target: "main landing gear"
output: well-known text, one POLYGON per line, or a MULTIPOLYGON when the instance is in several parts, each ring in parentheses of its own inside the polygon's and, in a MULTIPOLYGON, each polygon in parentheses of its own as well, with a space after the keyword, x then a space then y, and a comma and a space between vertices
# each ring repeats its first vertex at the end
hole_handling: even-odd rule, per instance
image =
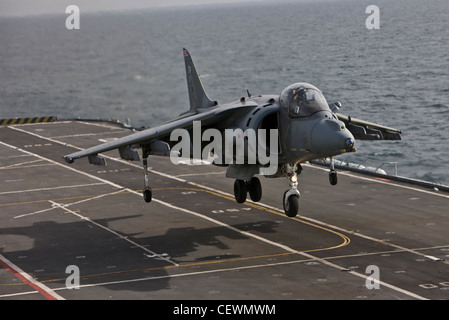
POLYGON ((247 197, 248 192, 252 201, 257 202, 261 200, 262 194, 262 189, 260 181, 257 177, 253 177, 248 181, 236 179, 234 183, 234 194, 236 202, 241 203, 245 203, 247 197))
POLYGON ((300 193, 297 188, 298 184, 298 179, 297 175, 301 173, 302 167, 298 164, 287 164, 286 167, 286 175, 290 182, 290 189, 286 191, 283 196, 283 206, 285 213, 288 217, 294 217, 298 214, 300 193))
MULTIPOLYGON (((286 175, 290 182, 290 189, 285 192, 283 196, 283 205, 285 213, 288 217, 294 217, 298 214, 300 193, 297 188, 298 184, 297 175, 299 175, 302 169, 301 164, 288 164, 283 167, 283 171, 286 175)), ((260 201, 262 194, 262 189, 260 181, 257 177, 253 177, 248 181, 236 179, 234 183, 234 194, 236 202, 241 203, 245 202, 247 198, 247 194, 249 193, 251 200, 255 202, 260 201)))
POLYGON ((147 155, 144 150, 143 158, 143 162, 144 180, 144 184, 143 195, 145 202, 147 202, 148 203, 152 201, 152 191, 149 185, 148 169, 148 165, 147 161, 148 155, 147 155))

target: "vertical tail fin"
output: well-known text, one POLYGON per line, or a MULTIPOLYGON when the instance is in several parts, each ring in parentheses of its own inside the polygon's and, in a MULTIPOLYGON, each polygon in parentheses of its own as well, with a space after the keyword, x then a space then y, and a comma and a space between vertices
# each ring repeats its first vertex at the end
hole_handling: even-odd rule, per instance
POLYGON ((183 53, 185 61, 186 73, 187 82, 189 98, 190 102, 190 108, 189 112, 195 112, 196 114, 198 108, 204 108, 211 107, 217 105, 217 102, 210 100, 204 89, 196 69, 192 59, 187 49, 183 48, 183 53))

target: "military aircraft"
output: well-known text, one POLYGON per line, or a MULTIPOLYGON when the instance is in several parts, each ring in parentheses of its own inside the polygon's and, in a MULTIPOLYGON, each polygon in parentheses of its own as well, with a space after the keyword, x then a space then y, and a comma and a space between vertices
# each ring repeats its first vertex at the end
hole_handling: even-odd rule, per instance
MULTIPOLYGON (((234 186, 235 200, 239 203, 246 202, 248 192, 252 201, 258 202, 263 195, 260 180, 254 175, 259 174, 270 178, 286 176, 289 180, 291 186, 283 195, 283 207, 287 216, 292 217, 297 215, 299 207, 298 176, 302 171, 301 163, 316 159, 331 158, 329 180, 331 185, 337 185, 337 175, 333 163, 333 157, 346 152, 356 152, 355 139, 370 140, 401 140, 400 130, 345 116, 338 113, 341 103, 337 102, 329 104, 319 89, 311 84, 300 82, 288 86, 278 95, 265 95, 253 96, 247 91, 249 97, 243 97, 231 103, 221 104, 210 99, 206 93, 188 50, 183 48, 190 105, 190 109, 172 121, 102 144, 63 157, 68 163, 72 163, 77 159, 87 156, 90 163, 96 165, 106 165, 106 159, 98 154, 117 148, 121 158, 130 161, 141 161, 137 149, 141 149, 143 161, 144 181, 143 197, 146 202, 152 201, 152 192, 149 184, 148 155, 171 156, 180 154, 174 150, 179 139, 172 141, 171 134, 179 128, 193 135, 196 127, 203 134, 209 130, 213 129, 224 134, 229 128, 242 130, 240 132, 270 130, 268 136, 257 135, 256 141, 259 145, 264 140, 266 154, 274 155, 276 167, 274 171, 264 171, 268 162, 261 162, 262 154, 258 154, 255 164, 248 161, 250 150, 255 150, 254 139, 248 139, 248 135, 236 135, 232 143, 236 145, 240 142, 245 146, 244 161, 237 161, 237 146, 227 161, 216 161, 211 164, 227 166, 226 177, 235 179, 234 186)), ((214 159, 224 159, 223 150, 215 144, 214 159)), ((207 141, 192 142, 204 148, 207 141)), ((195 158, 195 152, 190 152, 189 158, 195 158)))

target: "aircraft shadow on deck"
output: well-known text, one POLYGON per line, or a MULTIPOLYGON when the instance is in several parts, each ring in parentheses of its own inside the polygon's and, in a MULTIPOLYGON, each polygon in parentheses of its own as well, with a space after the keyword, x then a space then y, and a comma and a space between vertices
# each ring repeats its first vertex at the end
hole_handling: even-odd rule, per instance
MULTIPOLYGON (((169 259, 181 266, 210 261, 241 258, 240 254, 229 254, 224 251, 241 251, 238 246, 231 248, 225 241, 246 240, 251 238, 221 226, 199 229, 192 227, 170 228, 165 234, 140 238, 138 233, 121 235, 156 253, 151 254, 92 223, 81 221, 65 223, 59 223, 52 221, 43 221, 22 227, 0 228, 0 237, 7 246, 0 248, 0 253, 39 281, 52 288, 64 286, 69 273, 65 273, 67 266, 72 265, 78 266, 80 271, 80 284, 102 283, 140 278, 163 277, 155 281, 147 282, 143 285, 130 284, 106 286, 111 290, 154 291, 166 289, 170 281, 168 269, 172 270, 175 265, 162 259, 169 259), (198 250, 206 251, 204 256, 195 254, 198 250), (191 256, 193 259, 181 259, 191 256)), ((261 221, 256 224, 252 223, 236 224, 231 226, 243 231, 256 231, 260 233, 274 233, 278 223, 271 221, 261 221)), ((112 222, 133 218, 141 215, 135 215, 117 218, 93 220, 97 223, 107 227, 112 222)))

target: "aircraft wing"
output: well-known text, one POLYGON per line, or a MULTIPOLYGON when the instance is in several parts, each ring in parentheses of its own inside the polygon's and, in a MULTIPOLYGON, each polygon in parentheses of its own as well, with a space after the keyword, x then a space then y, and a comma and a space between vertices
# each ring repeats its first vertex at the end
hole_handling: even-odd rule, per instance
POLYGON ((356 139, 363 140, 401 140, 401 135, 402 131, 389 127, 384 126, 370 122, 358 119, 353 118, 337 113, 336 114, 339 120, 344 122, 347 128, 353 135, 356 139))
POLYGON ((192 126, 194 121, 201 121, 202 126, 208 126, 218 123, 231 114, 237 112, 239 108, 244 111, 247 108, 254 108, 257 104, 248 103, 229 107, 224 109, 220 108, 213 109, 205 112, 196 114, 171 121, 155 127, 151 128, 105 143, 77 152, 63 156, 66 162, 71 163, 80 158, 88 157, 90 163, 97 165, 106 165, 105 159, 97 154, 109 151, 114 149, 118 149, 122 159, 129 160, 139 161, 139 154, 133 149, 144 146, 148 147, 149 153, 155 155, 170 156, 170 149, 167 143, 161 140, 166 139, 174 129, 181 128, 189 130, 192 126))

